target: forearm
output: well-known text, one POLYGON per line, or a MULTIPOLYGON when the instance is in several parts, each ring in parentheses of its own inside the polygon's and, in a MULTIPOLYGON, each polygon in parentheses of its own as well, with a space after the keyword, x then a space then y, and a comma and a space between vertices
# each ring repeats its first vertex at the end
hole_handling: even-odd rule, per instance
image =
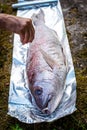
MULTIPOLYGON (((18 21, 16 17, 8 14, 0 14, 0 28, 4 29, 9 31, 16 32, 16 28, 14 27, 18 27, 18 21), (16 24, 17 24, 17 25, 16 26, 16 24)), ((19 25, 19 27, 20 27, 20 26, 19 25)))
POLYGON ((0 28, 2 29, 6 29, 6 24, 7 20, 6 19, 7 15, 5 14, 0 14, 0 28))

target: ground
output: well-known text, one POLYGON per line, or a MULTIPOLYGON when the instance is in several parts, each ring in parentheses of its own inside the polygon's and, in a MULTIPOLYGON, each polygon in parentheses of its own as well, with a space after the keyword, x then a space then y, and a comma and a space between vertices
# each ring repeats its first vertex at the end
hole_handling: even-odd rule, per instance
MULTIPOLYGON (((64 6, 63 0, 60 1, 63 3, 61 3, 63 10, 64 17, 67 34, 69 41, 70 47, 74 65, 77 83, 77 101, 76 103, 77 111, 70 115, 62 118, 54 122, 50 123, 43 123, 35 125, 36 124, 30 125, 29 125, 19 122, 18 120, 7 115, 8 107, 8 96, 9 90, 10 74, 12 58, 12 52, 13 46, 12 44, 13 34, 7 31, 1 30, 0 31, 0 130, 46 130, 87 130, 87 1, 85 0, 75 0, 76 3, 72 4, 73 5, 69 8, 66 8, 66 6, 64 6)), ((16 0, 0 0, 0 13, 6 13, 16 15, 16 11, 12 10, 11 5, 11 4, 16 2, 16 0)))

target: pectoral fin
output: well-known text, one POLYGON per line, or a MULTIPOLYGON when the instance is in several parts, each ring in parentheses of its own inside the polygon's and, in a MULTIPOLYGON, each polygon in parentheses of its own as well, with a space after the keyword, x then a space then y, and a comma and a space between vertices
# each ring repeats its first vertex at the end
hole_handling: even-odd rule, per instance
POLYGON ((48 64, 53 70, 55 66, 59 66, 57 62, 53 59, 52 60, 51 56, 48 55, 50 54, 46 54, 48 53, 43 50, 41 48, 40 51, 47 64, 48 64))

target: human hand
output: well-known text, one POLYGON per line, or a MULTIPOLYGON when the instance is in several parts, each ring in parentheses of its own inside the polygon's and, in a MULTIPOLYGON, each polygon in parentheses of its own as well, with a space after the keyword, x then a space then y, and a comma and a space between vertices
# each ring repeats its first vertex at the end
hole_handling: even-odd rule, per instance
POLYGON ((30 42, 32 42, 32 41, 34 38, 35 31, 32 23, 32 20, 28 18, 24 18, 11 15, 5 14, 0 14, 0 28, 3 28, 14 33, 16 33, 20 35, 20 39, 23 44, 30 42))
POLYGON ((23 18, 19 18, 18 16, 17 21, 18 19, 18 25, 16 27, 15 33, 18 33, 20 35, 20 39, 23 44, 30 42, 32 42, 34 38, 35 31, 33 26, 32 21, 31 19, 23 18))

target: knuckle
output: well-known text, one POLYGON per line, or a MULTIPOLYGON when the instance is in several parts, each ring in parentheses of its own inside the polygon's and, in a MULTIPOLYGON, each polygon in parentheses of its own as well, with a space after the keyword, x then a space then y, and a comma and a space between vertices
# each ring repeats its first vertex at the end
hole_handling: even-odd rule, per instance
POLYGON ((26 23, 28 24, 32 24, 32 20, 31 19, 27 19, 26 23))

